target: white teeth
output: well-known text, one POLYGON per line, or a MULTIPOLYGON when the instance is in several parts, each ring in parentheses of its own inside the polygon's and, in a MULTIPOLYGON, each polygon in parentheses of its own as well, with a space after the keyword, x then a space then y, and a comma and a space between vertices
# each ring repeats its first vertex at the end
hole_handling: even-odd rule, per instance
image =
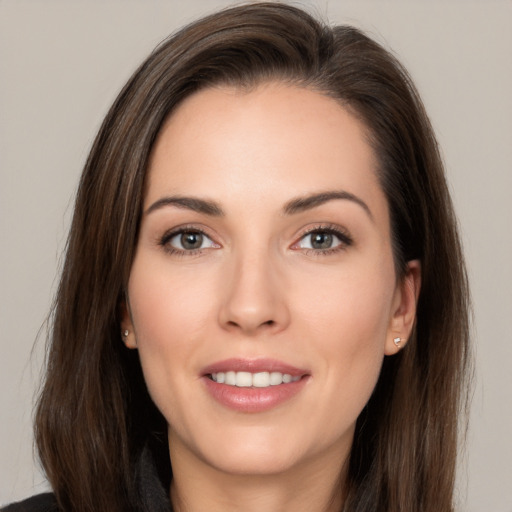
POLYGON ((229 372, 222 372, 212 373, 211 376, 212 380, 216 382, 239 387, 257 387, 262 388, 299 381, 300 377, 298 376, 293 377, 289 374, 285 374, 278 372, 260 372, 256 373, 227 371, 229 372))
POLYGON ((248 372, 237 372, 236 375, 236 386, 239 387, 251 387, 252 385, 252 374, 248 372))
POLYGON ((256 373, 252 375, 252 385, 255 387, 266 387, 270 386, 270 377, 269 372, 259 372, 261 373, 256 373))
POLYGON ((278 385, 282 383, 283 375, 279 372, 271 372, 269 378, 270 376, 270 384, 273 385, 278 385))

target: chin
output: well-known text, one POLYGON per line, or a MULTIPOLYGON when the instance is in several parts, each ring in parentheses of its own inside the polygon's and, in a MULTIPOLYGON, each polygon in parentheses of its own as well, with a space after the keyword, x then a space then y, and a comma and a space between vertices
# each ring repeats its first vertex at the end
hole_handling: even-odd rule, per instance
POLYGON ((216 443, 203 446, 202 455, 209 465, 227 474, 236 475, 243 475, 266 476, 290 473, 305 468, 309 472, 316 459, 321 459, 328 453, 344 451, 342 447, 336 444, 340 442, 340 438, 332 440, 327 431, 323 437, 310 439, 307 432, 300 433, 298 429, 250 428, 245 427, 241 429, 233 429, 225 431, 225 436, 218 436, 216 443))
POLYGON ((284 454, 275 452, 269 453, 268 446, 266 449, 250 453, 245 449, 243 454, 237 455, 236 450, 232 450, 228 458, 224 458, 221 462, 217 461, 212 461, 212 466, 224 473, 235 475, 267 476, 285 473, 293 469, 299 465, 299 458, 284 454))
POLYGON ((292 436, 288 429, 244 425, 237 428, 233 426, 225 429, 221 432, 216 429, 207 433, 202 429, 194 435, 186 438, 174 435, 170 438, 171 460, 175 455, 179 457, 184 451, 193 455, 196 460, 200 460, 209 467, 226 474, 237 475, 269 475, 283 473, 299 465, 307 454, 304 449, 304 444, 296 431, 292 436))

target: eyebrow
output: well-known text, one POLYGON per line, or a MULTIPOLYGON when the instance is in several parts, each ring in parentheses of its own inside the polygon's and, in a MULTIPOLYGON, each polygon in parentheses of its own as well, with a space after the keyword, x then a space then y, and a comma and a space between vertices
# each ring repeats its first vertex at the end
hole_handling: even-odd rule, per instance
MULTIPOLYGON (((340 190, 316 193, 306 196, 295 198, 286 203, 282 210, 285 215, 291 215, 303 212, 309 210, 333 200, 346 200, 351 201, 363 208, 372 221, 374 220, 373 216, 369 207, 363 200, 351 193, 346 191, 340 190)), ((166 196, 156 201, 146 210, 145 215, 149 214, 154 211, 167 206, 172 206, 183 209, 186 209, 214 217, 221 217, 225 215, 224 211, 219 204, 214 201, 192 197, 182 196, 166 196)))
POLYGON ((200 213, 211 216, 220 217, 225 215, 221 207, 214 201, 191 197, 179 196, 166 196, 156 201, 146 210, 145 215, 149 214, 154 211, 167 206, 174 206, 178 208, 191 210, 200 213))
POLYGON ((351 201, 363 208, 363 209, 373 222, 374 218, 370 209, 364 201, 355 195, 349 192, 341 190, 334 191, 327 191, 293 199, 286 204, 283 209, 284 213, 288 215, 292 215, 298 213, 311 209, 333 200, 346 200, 351 201))

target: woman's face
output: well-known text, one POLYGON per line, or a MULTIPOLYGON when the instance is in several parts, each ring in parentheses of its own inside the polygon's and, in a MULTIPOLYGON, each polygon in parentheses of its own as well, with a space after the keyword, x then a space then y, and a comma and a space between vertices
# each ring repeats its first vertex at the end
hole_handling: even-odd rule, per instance
POLYGON ((340 467, 351 446, 355 422, 376 384, 384 355, 396 352, 393 337, 407 337, 414 315, 414 264, 403 282, 397 284, 392 254, 388 205, 376 176, 377 163, 360 122, 332 99, 306 89, 272 82, 247 92, 225 87, 204 90, 186 99, 164 125, 152 153, 139 240, 129 280, 127 310, 122 327, 130 330, 126 345, 137 348, 150 394, 167 421, 173 464, 181 461, 238 474, 272 474, 318 462, 318 468, 340 467))

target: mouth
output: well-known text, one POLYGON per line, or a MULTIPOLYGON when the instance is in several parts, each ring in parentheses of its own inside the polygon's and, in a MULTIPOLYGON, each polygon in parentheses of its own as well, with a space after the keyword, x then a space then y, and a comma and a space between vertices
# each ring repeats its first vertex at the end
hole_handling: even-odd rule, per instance
POLYGON ((229 386, 244 387, 266 388, 272 386, 276 386, 293 382, 300 380, 301 376, 292 376, 291 374, 274 371, 266 371, 254 373, 243 371, 227 371, 225 372, 220 372, 212 373, 208 375, 211 380, 220 384, 224 384, 229 386))
POLYGON ((213 364, 203 370, 202 376, 207 390, 215 401, 228 408, 239 412, 250 413, 263 412, 289 401, 303 390, 310 376, 309 372, 276 360, 267 359, 263 360, 230 359, 213 364))

